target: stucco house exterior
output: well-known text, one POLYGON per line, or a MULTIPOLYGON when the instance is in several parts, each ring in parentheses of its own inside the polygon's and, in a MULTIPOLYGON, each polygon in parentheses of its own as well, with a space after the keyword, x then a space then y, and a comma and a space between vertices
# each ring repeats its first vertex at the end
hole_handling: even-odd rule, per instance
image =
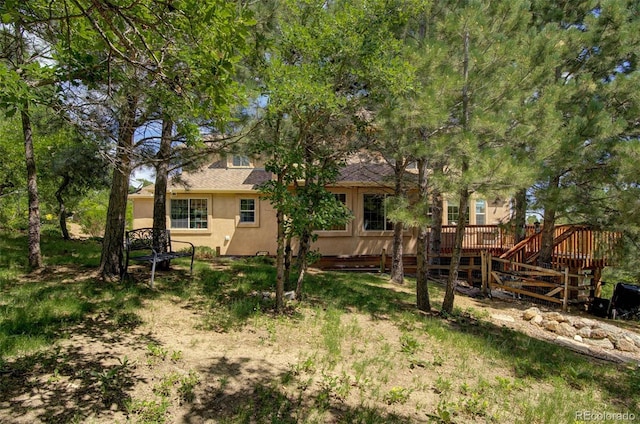
MULTIPOLYGON (((241 155, 232 155, 216 160, 196 172, 182 174, 178 180, 172 180, 168 188, 166 209, 167 223, 173 238, 192 242, 197 246, 206 246, 217 250, 223 255, 254 255, 258 252, 276 253, 276 213, 269 202, 260 198, 258 187, 273 177, 258 160, 241 155)), ((354 157, 342 170, 336 183, 328 189, 352 211, 353 220, 343 227, 318 232, 318 238, 312 247, 324 255, 368 255, 379 254, 384 249, 391 251, 393 232, 392 224, 386 220, 384 197, 393 193, 389 179, 393 174, 392 167, 383 161, 372 161, 354 157)), ((508 220, 510 215, 510 205, 508 201, 494 201, 472 196, 469 211, 469 225, 494 225, 508 220)), ((152 227, 154 186, 148 186, 129 196, 133 203, 133 228, 152 227)), ((457 203, 444 201, 443 225, 451 225, 458 218, 457 203)), ((416 254, 416 230, 405 230, 404 249, 405 254, 416 254)))

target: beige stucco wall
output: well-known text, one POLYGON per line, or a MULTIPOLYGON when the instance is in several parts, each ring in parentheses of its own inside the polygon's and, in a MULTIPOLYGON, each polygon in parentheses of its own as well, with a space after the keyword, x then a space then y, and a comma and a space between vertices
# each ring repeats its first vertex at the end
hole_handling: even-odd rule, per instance
MULTIPOLYGON (((207 246, 213 249, 219 248, 222 255, 253 255, 260 250, 275 254, 276 246, 276 216, 273 208, 268 201, 260 200, 256 193, 235 194, 231 193, 172 194, 172 199, 189 198, 207 199, 208 205, 207 229, 171 229, 172 239, 189 241, 199 246, 207 246), (241 198, 255 198, 257 205, 257 224, 243 224, 239 222, 239 206, 241 198)), ((389 253, 392 248, 392 231, 365 231, 363 223, 363 197, 365 193, 385 193, 384 189, 369 187, 337 188, 330 191, 346 194, 347 206, 353 211, 354 219, 343 231, 319 232, 317 241, 312 246, 325 255, 342 255, 379 254, 384 248, 389 253)), ((134 207, 134 228, 148 227, 152 226, 153 199, 149 197, 133 197, 134 207)), ((509 202, 495 203, 488 201, 486 211, 486 223, 490 225, 505 221, 509 215, 509 202)), ((404 250, 406 254, 416 254, 416 230, 406 230, 404 240, 404 250)), ((470 222, 475 225, 475 204, 472 198, 470 210, 470 222)), ((447 203, 445 202, 444 224, 447 225, 447 203)), ((167 221, 170 226, 169 200, 167 206, 167 221)))

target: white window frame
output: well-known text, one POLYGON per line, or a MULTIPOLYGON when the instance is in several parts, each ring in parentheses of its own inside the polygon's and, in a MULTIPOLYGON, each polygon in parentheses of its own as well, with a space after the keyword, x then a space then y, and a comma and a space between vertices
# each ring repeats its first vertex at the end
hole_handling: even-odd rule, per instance
POLYGON ((381 193, 363 193, 362 198, 362 230, 369 233, 378 232, 393 231, 394 224, 388 219, 387 214, 386 202, 387 194, 381 193), (385 227, 381 229, 377 229, 367 228, 367 222, 365 212, 366 196, 374 196, 382 199, 382 211, 384 226, 385 227))
POLYGON ((479 199, 475 201, 475 224, 478 225, 487 225, 487 213, 486 215, 487 208, 487 204, 486 200, 482 199, 479 199), (479 217, 481 217, 482 222, 479 222, 478 216, 479 217), (478 208, 482 205, 481 209, 478 208), (481 212, 478 211, 481 210, 481 212))
POLYGON ((210 208, 208 198, 177 198, 175 199, 170 199, 169 212, 170 228, 178 230, 209 230, 209 214, 210 208), (174 218, 174 202, 186 202, 187 209, 186 210, 186 218, 174 218), (194 209, 202 206, 194 204, 197 202, 204 202, 204 207, 205 211, 204 218, 195 219, 193 208, 194 209), (178 221, 186 221, 186 226, 177 226, 178 221))
POLYGON ((259 227, 260 212, 260 200, 257 196, 247 195, 238 195, 235 197, 237 206, 236 223, 236 227, 259 227), (249 210, 243 210, 242 205, 244 200, 250 200, 254 203, 254 207, 252 211, 254 215, 254 221, 242 221, 242 212, 249 212, 249 210))
POLYGON ((252 162, 250 157, 246 155, 236 154, 237 155, 233 155, 229 158, 228 165, 229 167, 234 168, 251 168, 252 166, 252 162))

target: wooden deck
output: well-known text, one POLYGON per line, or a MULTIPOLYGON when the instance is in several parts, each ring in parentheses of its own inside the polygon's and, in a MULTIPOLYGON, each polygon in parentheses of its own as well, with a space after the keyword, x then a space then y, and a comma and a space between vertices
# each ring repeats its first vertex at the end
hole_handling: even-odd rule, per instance
MULTIPOLYGON (((459 269, 461 279, 465 279, 471 284, 480 285, 482 281, 482 255, 488 254, 503 261, 537 266, 541 243, 540 229, 532 225, 526 227, 526 238, 521 242, 516 244, 513 229, 507 226, 491 225, 471 225, 466 227, 462 248, 463 252, 459 269)), ((576 287, 580 284, 577 276, 584 276, 586 272, 591 275, 591 280, 599 282, 602 269, 611 263, 614 248, 619 239, 619 235, 615 233, 595 230, 583 225, 564 225, 555 227, 555 234, 552 264, 545 264, 545 268, 572 275, 570 285, 576 287)), ((314 266, 327 270, 374 272, 389 273, 392 260, 390 252, 383 251, 378 255, 346 256, 324 256, 314 266)), ((442 230, 441 245, 441 253, 430 268, 433 273, 448 275, 455 233, 455 226, 444 226, 442 230)), ((403 255, 403 264, 405 273, 410 275, 416 272, 416 255, 403 255)), ((583 297, 584 290, 572 290, 571 298, 583 297)))

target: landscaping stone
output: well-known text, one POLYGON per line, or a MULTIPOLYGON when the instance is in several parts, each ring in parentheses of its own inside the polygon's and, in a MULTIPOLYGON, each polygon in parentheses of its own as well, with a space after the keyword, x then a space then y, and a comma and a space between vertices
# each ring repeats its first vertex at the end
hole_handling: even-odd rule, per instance
POLYGON ((590 338, 591 336, 591 328, 587 326, 585 326, 577 329, 577 335, 581 336, 583 338, 590 338))
POLYGON ((535 307, 530 307, 532 308, 529 308, 523 312, 523 319, 528 321, 532 320, 535 316, 537 316, 541 315, 541 312, 539 308, 535 307))
POLYGON ((556 332, 558 335, 563 336, 570 338, 572 338, 576 335, 576 331, 575 327, 574 327, 567 322, 564 322, 560 323, 556 332))
POLYGON ((638 349, 635 344, 630 338, 624 337, 620 337, 614 344, 616 349, 626 352, 634 352, 638 351, 638 349))
POLYGON ((557 332, 560 327, 560 323, 554 320, 544 320, 542 323, 542 327, 548 331, 557 332))
POLYGON ((541 325, 544 319, 543 319, 542 315, 536 315, 536 316, 532 318, 530 322, 539 326, 541 325))
POLYGON ((592 328, 591 331, 590 338, 593 339, 597 340, 606 339, 609 335, 604 329, 596 327, 597 328, 592 328))
POLYGON ((602 338, 604 339, 584 339, 584 342, 590 345, 601 348, 611 350, 615 348, 614 344, 607 338, 602 338))
POLYGON ((544 313, 544 318, 550 321, 555 321, 559 323, 568 321, 568 318, 564 315, 558 312, 549 312, 545 314, 544 313))
POLYGON ((512 316, 501 314, 495 314, 491 316, 494 319, 499 321, 510 322, 515 322, 515 320, 512 316))
MULTIPOLYGON (((566 345, 571 345, 579 350, 584 350, 586 345, 591 352, 597 356, 594 349, 617 350, 621 352, 634 353, 640 352, 640 334, 625 330, 610 323, 588 318, 567 315, 557 312, 541 312, 537 307, 531 307, 522 312, 522 319, 558 335, 556 341, 566 345)), ((613 353, 600 351, 602 355, 616 355, 613 353)))

